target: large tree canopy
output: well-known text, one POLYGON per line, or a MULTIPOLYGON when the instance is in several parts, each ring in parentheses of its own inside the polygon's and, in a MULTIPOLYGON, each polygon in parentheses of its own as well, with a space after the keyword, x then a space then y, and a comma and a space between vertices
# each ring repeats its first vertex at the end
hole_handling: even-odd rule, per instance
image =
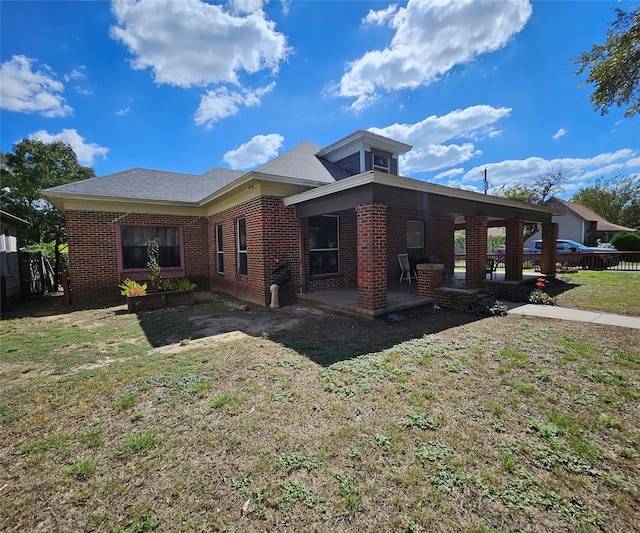
POLYGON ((13 152, 2 154, 1 178, 3 189, 8 187, 8 191, 3 194, 2 201, 7 210, 19 217, 29 221, 30 225, 22 230, 20 238, 21 244, 48 242, 56 239, 56 226, 61 226, 64 220, 61 214, 41 196, 42 189, 80 180, 96 176, 93 169, 79 164, 73 148, 68 144, 58 141, 46 143, 36 139, 24 139, 13 146, 13 152))
POLYGON ((595 44, 590 51, 580 54, 578 58, 573 60, 575 64, 580 66, 575 73, 579 75, 586 71, 587 75, 584 85, 594 84, 595 88, 590 97, 595 109, 600 110, 603 115, 608 113, 610 106, 615 105, 622 108, 628 107, 624 115, 628 117, 640 113, 640 7, 637 6, 628 11, 616 9, 617 17, 607 33, 607 38, 605 44, 595 44))
POLYGON ((597 179, 593 187, 585 188, 573 195, 571 201, 586 206, 610 222, 633 228, 640 228, 640 178, 634 177, 617 176, 609 180, 597 179))

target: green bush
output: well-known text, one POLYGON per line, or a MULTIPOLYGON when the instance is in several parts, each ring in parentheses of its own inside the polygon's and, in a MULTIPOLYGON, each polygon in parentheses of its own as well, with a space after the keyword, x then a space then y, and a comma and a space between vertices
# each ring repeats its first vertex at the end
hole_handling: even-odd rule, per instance
POLYGON ((628 251, 640 251, 640 235, 637 233, 627 232, 617 234, 611 239, 611 243, 617 250, 628 251))

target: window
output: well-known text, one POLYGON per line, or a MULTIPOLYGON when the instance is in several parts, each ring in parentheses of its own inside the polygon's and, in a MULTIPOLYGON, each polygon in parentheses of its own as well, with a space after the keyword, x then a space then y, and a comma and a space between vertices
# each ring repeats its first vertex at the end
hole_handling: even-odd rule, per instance
POLYGON ((333 274, 339 273, 339 241, 338 237, 339 233, 338 227, 339 219, 336 215, 327 216, 309 217, 309 244, 310 276, 333 274))
POLYGON ((238 274, 242 276, 248 275, 247 241, 246 228, 246 219, 242 218, 237 220, 236 226, 237 246, 237 252, 238 274))
POLYGON ((374 152, 373 155, 373 165, 374 169, 378 170, 382 170, 386 172, 390 172, 390 157, 374 152))
POLYGON ((216 261, 217 273, 222 274, 224 273, 224 266, 223 243, 223 239, 222 224, 218 224, 216 227, 216 261))
POLYGON ((146 269, 148 260, 147 243, 153 240, 157 240, 159 247, 159 263, 162 268, 182 268, 181 237, 180 227, 174 226, 142 226, 120 225, 120 234, 122 270, 139 269, 146 269))
POLYGON ((415 259, 419 258, 423 255, 424 243, 424 225, 423 221, 415 221, 407 220, 407 251, 410 258, 415 259))

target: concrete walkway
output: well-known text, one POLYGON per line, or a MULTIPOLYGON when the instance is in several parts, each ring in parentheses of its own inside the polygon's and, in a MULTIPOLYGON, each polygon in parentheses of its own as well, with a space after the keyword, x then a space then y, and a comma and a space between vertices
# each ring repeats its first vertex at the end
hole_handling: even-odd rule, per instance
POLYGON ((515 314, 541 317, 608 325, 638 329, 640 329, 640 318, 624 315, 608 314, 595 311, 589 311, 553 306, 529 304, 516 304, 508 310, 510 314, 515 314))

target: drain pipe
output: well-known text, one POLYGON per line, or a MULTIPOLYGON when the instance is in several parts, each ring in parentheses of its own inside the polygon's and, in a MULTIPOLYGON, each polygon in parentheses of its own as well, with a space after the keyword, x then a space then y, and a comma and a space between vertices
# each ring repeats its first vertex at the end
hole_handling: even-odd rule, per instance
POLYGON ((276 284, 272 284, 270 287, 271 299, 270 308, 275 309, 273 308, 278 308, 280 307, 279 302, 279 286, 276 284))

